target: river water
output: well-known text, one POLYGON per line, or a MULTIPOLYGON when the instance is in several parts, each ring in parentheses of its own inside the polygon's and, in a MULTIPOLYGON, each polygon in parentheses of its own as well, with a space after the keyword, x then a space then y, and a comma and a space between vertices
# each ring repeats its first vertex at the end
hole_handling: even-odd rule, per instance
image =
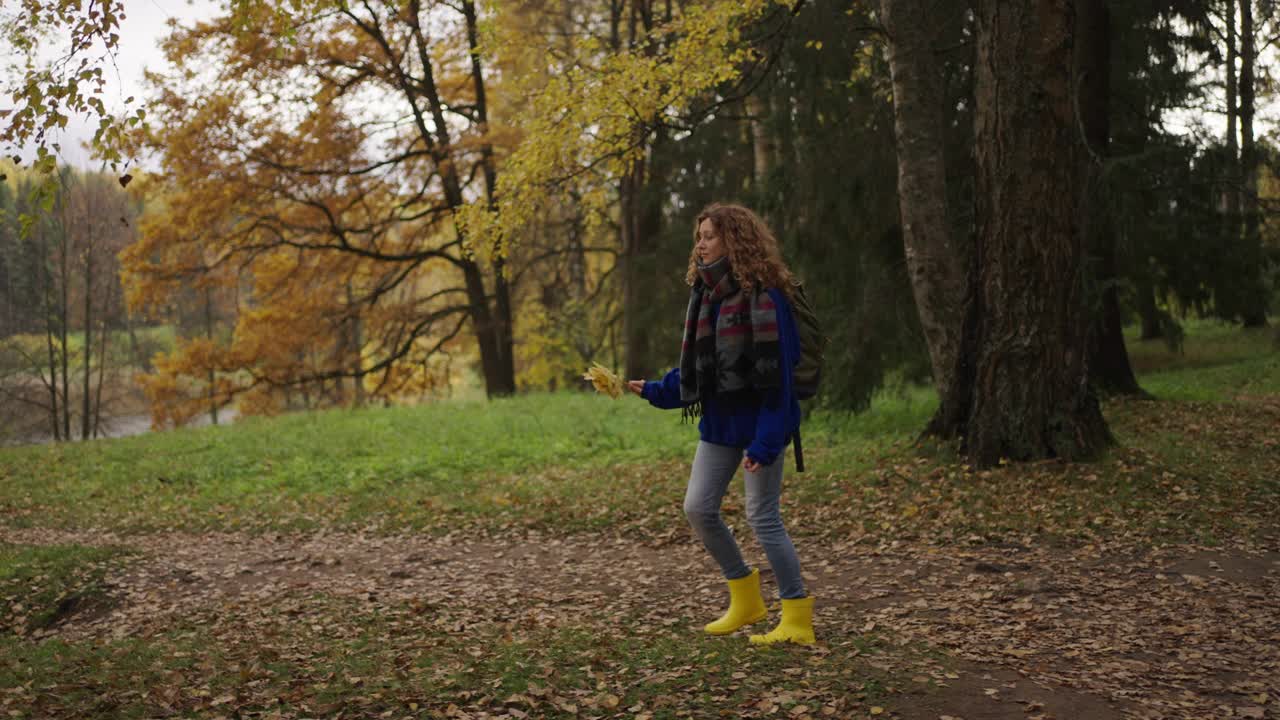
MULTIPOLYGON (((150 415, 126 415, 103 420, 98 439, 128 437, 152 432, 150 415)), ((37 431, 24 433, 20 432, 8 437, 0 434, 0 446, 15 446, 45 444, 53 442, 53 435, 47 431, 47 427, 37 431)), ((239 416, 234 409, 229 408, 218 411, 218 424, 229 424, 239 416)), ((203 414, 195 418, 184 427, 203 427, 211 424, 211 419, 208 414, 203 414)), ((72 437, 79 439, 79 428, 73 419, 72 437)))

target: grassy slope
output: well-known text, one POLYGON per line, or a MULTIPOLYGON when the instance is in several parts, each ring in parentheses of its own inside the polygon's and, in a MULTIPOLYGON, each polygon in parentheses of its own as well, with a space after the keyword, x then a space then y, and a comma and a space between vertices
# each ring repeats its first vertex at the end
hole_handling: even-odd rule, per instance
MULTIPOLYGON (((124 439, 0 451, 0 521, 18 525, 139 529, 182 528, 303 528, 318 525, 491 529, 509 525, 552 526, 571 530, 664 525, 679 502, 696 433, 673 412, 656 411, 642 401, 563 393, 405 408, 338 411, 242 421, 232 426, 162 433, 124 439)), ((1100 464, 1017 467, 976 475, 954 460, 947 448, 926 448, 923 456, 911 445, 936 401, 920 388, 880 396, 872 412, 860 415, 818 413, 805 424, 809 473, 793 476, 790 501, 801 515, 845 510, 831 521, 874 529, 888 520, 895 531, 1036 532, 1039 516, 1050 517, 1050 534, 1092 530, 1097 511, 1145 531, 1168 519, 1148 516, 1169 491, 1159 473, 1191 474, 1225 504, 1220 510, 1239 509, 1238 486, 1275 483, 1262 475, 1272 458, 1232 452, 1221 436, 1247 432, 1253 399, 1280 393, 1280 354, 1271 349, 1269 335, 1210 325, 1195 328, 1183 355, 1173 355, 1160 344, 1130 342, 1142 383, 1160 402, 1109 401, 1106 411, 1121 446, 1100 464), (1061 501, 1029 513, 1022 496, 1043 491, 1061 501), (1237 463, 1235 480, 1222 472, 1222 462, 1237 463)), ((1197 526, 1195 517, 1183 528, 1192 537, 1222 528, 1197 526)))

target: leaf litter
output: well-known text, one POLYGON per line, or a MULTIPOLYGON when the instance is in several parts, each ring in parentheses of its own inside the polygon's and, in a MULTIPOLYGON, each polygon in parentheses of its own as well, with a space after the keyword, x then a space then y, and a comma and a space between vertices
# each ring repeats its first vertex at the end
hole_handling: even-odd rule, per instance
MULTIPOLYGON (((445 537, 327 532, 288 535, 194 534, 119 535, 99 532, 4 528, 0 541, 15 544, 128 545, 140 555, 107 580, 115 595, 109 612, 36 632, 32 640, 83 643, 160 636, 195 628, 242 669, 233 690, 156 700, 178 710, 211 713, 226 706, 266 709, 253 688, 280 689, 261 672, 273 659, 315 664, 315 647, 347 642, 354 659, 370 618, 414 631, 387 631, 400 665, 382 665, 373 676, 309 677, 272 705, 280 717, 302 717, 320 707, 313 698, 336 691, 328 710, 351 704, 350 717, 366 717, 359 700, 389 667, 409 667, 432 651, 455 643, 460 649, 429 671, 440 678, 467 672, 503 677, 502 658, 514 649, 536 681, 501 697, 466 684, 445 685, 439 694, 390 704, 387 691, 372 706, 417 717, 638 717, 655 709, 621 707, 638 683, 668 685, 689 694, 708 690, 698 673, 722 666, 724 658, 645 656, 631 664, 610 656, 607 648, 670 642, 721 654, 744 638, 700 639, 696 627, 718 612, 724 599, 715 569, 691 537, 658 545, 605 535, 565 536, 533 532, 445 537), (566 631, 592 637, 579 657, 541 658, 540 642, 554 648, 566 631), (583 667, 591 676, 557 690, 556 678, 583 667)), ((798 537, 808 583, 819 602, 816 622, 821 642, 813 648, 783 650, 775 677, 733 668, 715 681, 726 694, 701 700, 711 706, 736 701, 735 717, 867 716, 879 707, 885 717, 1136 718, 1277 717, 1280 688, 1280 553, 1274 549, 1090 544, 1067 550, 1010 543, 956 547, 895 541, 871 542, 798 537), (872 705, 851 680, 872 684, 872 705), (835 676, 812 672, 814 668, 838 668, 835 676)), ((776 592, 760 549, 747 540, 748 559, 763 568, 767 597, 776 592)), ((9 689, 0 707, 20 711, 27 696, 9 689)), ((664 712, 695 702, 676 693, 664 712)))

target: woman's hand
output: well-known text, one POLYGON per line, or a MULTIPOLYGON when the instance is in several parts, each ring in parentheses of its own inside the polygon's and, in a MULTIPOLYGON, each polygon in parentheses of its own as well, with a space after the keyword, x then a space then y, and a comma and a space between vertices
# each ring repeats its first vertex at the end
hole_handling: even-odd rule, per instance
POLYGON ((639 397, 641 396, 644 388, 645 380, 630 380, 626 383, 628 391, 629 390, 639 397))
POLYGON ((745 471, 754 473, 760 470, 764 466, 762 466, 748 456, 744 458, 742 467, 743 467, 745 471))

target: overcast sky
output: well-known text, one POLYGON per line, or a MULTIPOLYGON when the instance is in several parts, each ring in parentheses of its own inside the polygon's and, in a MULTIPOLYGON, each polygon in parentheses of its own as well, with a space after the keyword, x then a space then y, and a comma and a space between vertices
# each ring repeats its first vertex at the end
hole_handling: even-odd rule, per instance
MULTIPOLYGON (((167 67, 159 48, 159 43, 168 33, 171 19, 185 25, 214 16, 225 0, 123 0, 125 18, 122 22, 116 68, 106 68, 110 87, 105 102, 116 111, 122 109, 124 99, 130 96, 143 98, 143 69, 163 69, 167 67)), ((83 118, 72 118, 62 139, 62 156, 64 162, 83 168, 94 168, 98 165, 81 146, 93 135, 93 126, 83 118)), ((1224 133, 1225 116, 1199 111, 1178 111, 1165 117, 1171 131, 1182 133, 1193 132, 1197 125, 1217 137, 1224 133)), ((1280 119, 1280 106, 1271 103, 1262 105, 1257 120, 1257 132, 1260 137, 1274 134, 1280 119)), ((1274 47, 1264 60, 1275 60, 1274 47)), ((23 160, 29 160, 33 152, 27 152, 23 160)), ((50 47, 48 53, 56 52, 58 48, 50 47)))
MULTIPOLYGON (((168 33, 171 18, 185 25, 211 17, 219 10, 219 0, 122 0, 125 18, 121 23, 116 68, 108 67, 106 73, 109 86, 104 102, 117 111, 121 109, 124 99, 131 96, 139 98, 143 96, 143 73, 145 69, 163 69, 167 66, 158 45, 168 33)), ((98 165, 81 146, 93 136, 96 120, 91 124, 82 117, 72 117, 62 138, 62 156, 64 162, 84 168, 94 167, 98 165)), ((34 153, 25 153, 24 162, 34 153)), ((59 48, 51 47, 48 52, 56 52, 59 48)))

